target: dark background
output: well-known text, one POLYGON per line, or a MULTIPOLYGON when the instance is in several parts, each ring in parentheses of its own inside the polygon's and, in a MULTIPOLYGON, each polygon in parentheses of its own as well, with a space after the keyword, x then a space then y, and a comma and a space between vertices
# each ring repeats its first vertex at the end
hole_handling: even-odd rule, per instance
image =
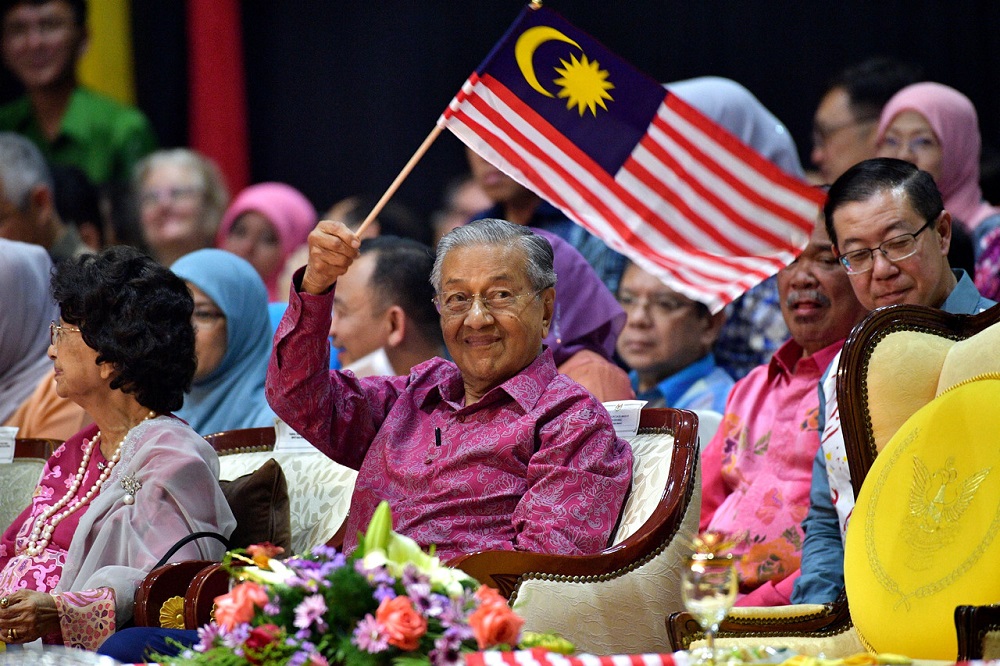
MULTIPOLYGON (((377 0, 373 2, 244 0, 242 6, 253 181, 281 180, 300 188, 321 211, 343 196, 361 192, 381 194, 430 130, 442 110, 526 3, 516 0, 377 0)), ((736 0, 650 1, 548 0, 544 2, 655 79, 669 81, 709 74, 731 77, 743 84, 788 125, 808 166, 810 119, 828 78, 844 66, 876 54, 893 55, 922 65, 926 78, 952 85, 970 97, 978 109, 985 144, 1000 147, 1000 2, 995 0, 741 1, 736 0)), ((165 147, 186 143, 184 0, 134 0, 133 14, 139 106, 149 115, 165 147)), ((445 132, 396 196, 423 214, 437 206, 444 181, 465 169, 461 144, 445 132)), ((2 89, 4 99, 16 93, 8 79, 2 89)))

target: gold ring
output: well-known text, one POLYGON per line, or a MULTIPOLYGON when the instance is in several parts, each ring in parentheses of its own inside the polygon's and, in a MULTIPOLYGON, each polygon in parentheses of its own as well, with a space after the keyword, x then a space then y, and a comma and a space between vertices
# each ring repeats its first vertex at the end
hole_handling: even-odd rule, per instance
POLYGON ((9 598, 6 596, 2 596, 4 597, 0 597, 0 608, 4 608, 5 609, 8 607, 9 603, 9 598))
POLYGON ((8 628, 7 636, 8 642, 12 642, 12 641, 16 640, 17 635, 16 631, 12 628, 8 628))

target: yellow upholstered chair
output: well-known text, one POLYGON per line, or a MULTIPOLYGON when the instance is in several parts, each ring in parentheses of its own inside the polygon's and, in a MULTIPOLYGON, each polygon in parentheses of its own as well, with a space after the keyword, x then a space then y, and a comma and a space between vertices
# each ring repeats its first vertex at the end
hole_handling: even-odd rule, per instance
MULTIPOLYGON (((976 316, 952 315, 936 309, 913 306, 894 306, 874 311, 855 328, 844 347, 837 378, 837 390, 848 459, 856 498, 877 455, 907 420, 935 398, 959 385, 985 377, 1000 377, 1000 308, 993 308, 976 316)), ((798 653, 841 657, 864 650, 864 643, 852 624, 848 595, 842 595, 835 603, 823 605, 733 609, 720 628, 718 645, 785 645, 798 653)), ((958 654, 980 654, 1000 625, 1000 612, 991 607, 959 608, 954 620, 959 638, 958 654)), ((674 648, 683 649, 702 639, 700 628, 687 613, 679 613, 666 620, 674 648)))
POLYGON ((579 650, 595 654, 628 654, 662 652, 668 649, 668 640, 662 618, 669 612, 681 609, 679 569, 697 529, 700 506, 700 483, 697 471, 698 453, 698 418, 693 412, 671 409, 645 409, 641 414, 639 433, 630 440, 634 457, 633 484, 611 547, 593 556, 562 556, 512 551, 483 552, 462 556, 451 562, 482 582, 498 588, 525 619, 525 630, 556 631, 573 642, 579 650))

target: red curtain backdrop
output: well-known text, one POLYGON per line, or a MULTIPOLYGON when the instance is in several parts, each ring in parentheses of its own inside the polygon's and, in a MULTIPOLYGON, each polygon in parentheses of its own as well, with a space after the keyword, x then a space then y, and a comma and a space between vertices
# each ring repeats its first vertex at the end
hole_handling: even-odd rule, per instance
POLYGON ((240 7, 240 0, 187 0, 187 11, 189 98, 189 143, 191 147, 216 161, 224 174, 232 195, 250 184, 250 166, 240 7))

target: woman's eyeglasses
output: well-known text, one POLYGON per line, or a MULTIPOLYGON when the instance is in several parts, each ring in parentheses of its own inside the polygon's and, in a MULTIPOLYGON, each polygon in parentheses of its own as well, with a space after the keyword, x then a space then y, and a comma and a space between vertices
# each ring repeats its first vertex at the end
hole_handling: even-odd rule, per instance
POLYGON ((53 320, 50 324, 50 345, 55 346, 60 342, 64 334, 70 332, 81 332, 80 328, 70 326, 66 326, 58 324, 53 320))

